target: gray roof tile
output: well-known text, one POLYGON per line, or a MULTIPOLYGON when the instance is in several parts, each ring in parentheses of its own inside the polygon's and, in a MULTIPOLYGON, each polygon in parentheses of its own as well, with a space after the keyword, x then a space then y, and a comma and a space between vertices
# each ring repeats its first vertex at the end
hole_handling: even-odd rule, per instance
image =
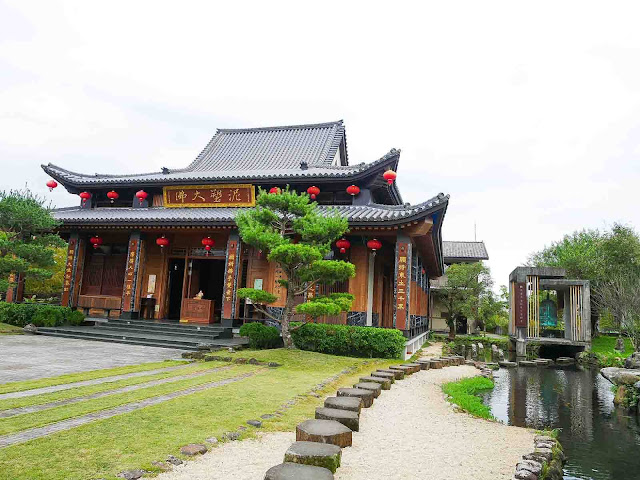
MULTIPOLYGON (((53 210, 53 217, 65 224, 70 225, 81 224, 86 225, 147 224, 151 225, 174 224, 196 225, 201 224, 232 224, 236 215, 243 208, 176 208, 154 207, 145 208, 119 207, 108 207, 89 209, 83 209, 78 207, 53 210)), ((319 206, 320 212, 328 212, 332 209, 336 210, 342 215, 346 216, 352 225, 377 223, 393 225, 397 223, 405 223, 414 219, 420 218, 446 207, 449 197, 441 193, 437 196, 420 204, 414 205, 382 205, 378 204, 360 205, 319 206)))
POLYGON ((458 259, 465 260, 463 259, 476 260, 487 260, 489 259, 486 247, 482 241, 478 242, 476 241, 472 242, 468 241, 443 241, 443 255, 446 263, 448 259, 458 259))

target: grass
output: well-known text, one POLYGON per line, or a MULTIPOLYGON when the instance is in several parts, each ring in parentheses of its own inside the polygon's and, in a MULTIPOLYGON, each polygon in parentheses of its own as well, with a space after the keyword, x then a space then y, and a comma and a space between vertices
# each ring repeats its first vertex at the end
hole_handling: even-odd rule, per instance
POLYGON ((23 334, 23 329, 19 327, 0 322, 0 335, 21 334, 23 334))
MULTIPOLYGON (((400 362, 395 360, 373 360, 334 356, 295 350, 276 349, 263 351, 242 351, 231 355, 238 358, 250 358, 282 364, 278 369, 248 365, 233 365, 234 374, 244 371, 257 371, 256 375, 224 386, 214 388, 66 431, 0 450, 0 480, 27 478, 33 480, 115 479, 118 472, 132 468, 141 468, 154 471, 151 462, 165 459, 168 454, 179 456, 179 447, 189 443, 202 443, 210 436, 220 437, 224 432, 235 431, 250 419, 258 419, 262 414, 282 411, 283 415, 263 421, 263 431, 292 431, 298 422, 313 417, 315 408, 321 404, 327 395, 334 395, 337 387, 355 384, 360 376, 378 368, 400 362), (337 379, 317 393, 318 397, 309 394, 311 389, 336 374, 337 379), (282 406, 290 400, 295 400, 295 404, 287 409, 282 406)), ((252 437, 255 430, 249 427, 242 437, 252 437)), ((221 366, 223 362, 207 362, 206 364, 221 366)))
POLYGON ((0 385, 0 394, 9 393, 39 388, 102 378, 118 375, 145 371, 176 366, 189 363, 185 361, 175 360, 167 360, 162 362, 157 362, 126 366, 100 370, 95 370, 68 374, 56 377, 52 377, 26 381, 12 382, 0 385))
POLYGON ((466 412, 474 416, 490 420, 494 419, 489 408, 485 405, 477 394, 493 388, 495 384, 490 380, 483 377, 474 377, 444 384, 443 389, 444 393, 449 396, 449 401, 453 403, 466 412))
POLYGON ((4 410, 9 409, 42 404, 79 397, 102 392, 140 384, 147 382, 190 374, 213 368, 219 368, 221 364, 203 363, 200 362, 186 365, 182 368, 170 371, 129 378, 116 381, 81 387, 77 387, 59 391, 37 395, 17 398, 11 398, 0 400, 0 410, 4 410))
POLYGON ((600 366, 624 366, 624 359, 631 355, 634 350, 629 338, 623 337, 625 348, 626 349, 622 352, 615 350, 617 336, 599 335, 592 338, 591 351, 597 358, 600 366))

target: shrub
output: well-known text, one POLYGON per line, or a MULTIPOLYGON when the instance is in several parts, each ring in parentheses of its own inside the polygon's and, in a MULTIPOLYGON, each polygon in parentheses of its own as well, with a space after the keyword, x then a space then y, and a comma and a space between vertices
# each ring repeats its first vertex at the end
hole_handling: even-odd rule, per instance
POLYGON ((84 314, 80 311, 75 311, 70 308, 43 304, 25 303, 20 304, 12 303, 0 302, 0 322, 21 327, 31 323, 39 327, 58 326, 64 324, 79 325, 84 319, 84 314))
POLYGON ((454 382, 446 383, 443 387, 444 393, 449 396, 449 401, 457 405, 463 410, 477 417, 488 419, 493 419, 490 408, 483 404, 482 399, 477 395, 494 387, 494 383, 489 379, 482 377, 473 377, 454 382))
POLYGON ((241 336, 249 337, 249 347, 257 349, 277 348, 281 346, 282 340, 280 337, 280 333, 276 327, 266 326, 258 322, 253 322, 242 325, 239 332, 241 336))
POLYGON ((400 331, 392 329, 325 324, 308 323, 301 326, 296 324, 292 332, 292 337, 298 349, 345 356, 387 358, 400 358, 403 352, 406 340, 400 331))

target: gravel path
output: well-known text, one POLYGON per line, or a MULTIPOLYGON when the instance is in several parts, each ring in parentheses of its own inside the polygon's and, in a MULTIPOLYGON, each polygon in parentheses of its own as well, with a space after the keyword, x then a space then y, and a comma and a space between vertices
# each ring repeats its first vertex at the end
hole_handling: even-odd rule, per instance
MULTIPOLYGON (((343 449, 342 464, 335 476, 336 480, 406 479, 427 478, 431 480, 507 480, 513 478, 515 466, 522 455, 531 451, 534 434, 527 430, 477 419, 455 411, 444 399, 440 385, 445 382, 476 375, 479 371, 469 366, 458 366, 418 373, 398 382, 376 400, 372 408, 362 410, 359 433, 353 433, 353 446, 343 449)), ((238 480, 262 480, 267 469, 281 462, 285 451, 295 439, 295 433, 268 433, 255 440, 225 443, 198 459, 158 476, 158 480, 220 480, 232 478, 238 480)))

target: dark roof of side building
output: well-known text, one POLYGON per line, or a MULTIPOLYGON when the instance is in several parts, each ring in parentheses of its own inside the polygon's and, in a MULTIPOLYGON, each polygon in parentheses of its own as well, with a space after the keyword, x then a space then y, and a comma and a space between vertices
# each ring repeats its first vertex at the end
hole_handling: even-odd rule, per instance
POLYGON ((475 261, 488 260, 489 258, 484 242, 480 241, 476 241, 472 242, 468 241, 443 241, 443 254, 445 264, 450 263, 469 261, 475 261))

